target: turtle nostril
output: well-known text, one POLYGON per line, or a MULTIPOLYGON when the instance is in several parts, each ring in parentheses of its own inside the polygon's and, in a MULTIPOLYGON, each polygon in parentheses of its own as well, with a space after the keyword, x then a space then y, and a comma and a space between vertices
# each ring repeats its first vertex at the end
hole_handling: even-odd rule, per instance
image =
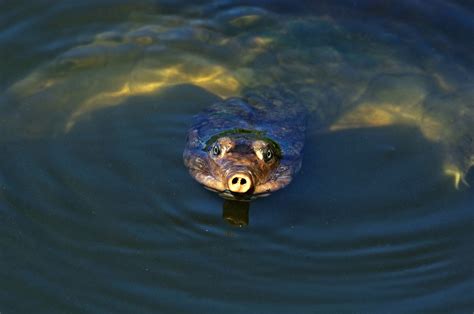
POLYGON ((227 185, 230 191, 236 193, 247 193, 252 187, 252 181, 249 175, 245 173, 236 173, 229 178, 227 182, 227 185))

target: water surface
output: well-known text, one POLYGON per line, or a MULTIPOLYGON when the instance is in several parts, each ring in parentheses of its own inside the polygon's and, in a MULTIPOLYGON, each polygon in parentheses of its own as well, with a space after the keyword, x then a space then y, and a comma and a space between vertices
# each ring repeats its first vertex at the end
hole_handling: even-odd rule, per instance
MULTIPOLYGON (((445 175, 446 159, 457 133, 469 133, 474 122, 473 91, 474 10, 467 1, 321 1, 317 2, 263 1, 258 5, 249 1, 184 2, 162 1, 0 2, 0 313, 206 313, 210 312, 251 313, 345 313, 473 312, 473 287, 474 194, 472 188, 454 186, 453 177, 445 175), (298 94, 311 113, 302 171, 288 188, 251 204, 247 227, 232 226, 222 217, 230 215, 222 200, 193 181, 182 164, 184 140, 193 115, 218 99, 238 95, 263 85, 284 86, 298 94)), ((465 178, 473 186, 472 171, 465 178)))

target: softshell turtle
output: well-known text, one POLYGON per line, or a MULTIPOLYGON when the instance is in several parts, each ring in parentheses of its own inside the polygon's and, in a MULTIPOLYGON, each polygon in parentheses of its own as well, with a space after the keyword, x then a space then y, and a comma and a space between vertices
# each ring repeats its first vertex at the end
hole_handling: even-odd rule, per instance
POLYGON ((267 195, 288 185, 301 166, 306 124, 306 110, 288 90, 273 88, 262 88, 255 91, 246 93, 243 97, 234 97, 214 103, 206 110, 196 116, 194 122, 189 131, 183 156, 185 164, 193 177, 207 188, 216 192, 225 199, 248 200, 267 195))
MULTIPOLYGON (((223 197, 229 199, 248 200, 261 196, 265 196, 288 185, 301 166, 307 107, 301 105, 294 95, 284 88, 266 88, 247 93, 242 97, 230 98, 216 103, 196 117, 194 123, 189 131, 184 156, 184 161, 192 176, 206 187, 217 192, 223 197)), ((425 95, 430 81, 421 76, 405 76, 383 76, 375 79, 355 104, 329 124, 329 131, 351 128, 366 127, 377 127, 395 124, 417 125, 426 139, 440 144, 444 151, 444 172, 454 178, 454 185, 457 190, 462 184, 469 186, 466 176, 474 163, 474 108, 472 104, 472 89, 461 90, 450 95, 425 95)), ((324 120, 324 114, 320 120, 324 120)))

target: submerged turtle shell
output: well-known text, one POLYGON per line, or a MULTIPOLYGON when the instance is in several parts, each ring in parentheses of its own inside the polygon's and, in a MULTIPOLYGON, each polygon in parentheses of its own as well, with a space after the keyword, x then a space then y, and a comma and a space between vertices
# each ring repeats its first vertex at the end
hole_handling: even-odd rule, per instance
MULTIPOLYGON (((247 93, 242 97, 234 97, 215 103, 195 117, 194 122, 188 132, 187 140, 183 156, 184 162, 192 176, 206 187, 219 193, 223 197, 231 199, 240 199, 247 200, 260 196, 264 196, 287 185, 299 170, 301 166, 306 124, 306 109, 297 100, 293 94, 283 89, 267 88, 261 88, 247 93), (230 192, 223 176, 228 169, 215 169, 212 163, 211 149, 216 141, 223 138, 231 139, 240 143, 247 143, 261 141, 271 146, 276 160, 272 167, 262 167, 255 161, 250 162, 247 167, 256 181, 253 189, 244 195, 238 195, 230 192)), ((219 166, 221 168, 230 168, 241 161, 235 159, 219 166)), ((248 154, 240 158, 246 158, 248 154)))

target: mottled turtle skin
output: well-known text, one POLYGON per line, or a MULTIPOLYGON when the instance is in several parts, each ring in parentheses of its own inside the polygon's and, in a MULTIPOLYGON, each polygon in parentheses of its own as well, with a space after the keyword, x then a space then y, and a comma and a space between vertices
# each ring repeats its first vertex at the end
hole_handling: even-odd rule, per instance
POLYGON ((193 177, 207 188, 218 193, 222 198, 247 201, 258 197, 265 196, 288 185, 301 167, 306 125, 306 108, 299 103, 294 95, 284 89, 270 88, 260 88, 246 93, 241 97, 232 97, 213 104, 194 118, 194 122, 189 130, 183 155, 184 163, 193 177))

